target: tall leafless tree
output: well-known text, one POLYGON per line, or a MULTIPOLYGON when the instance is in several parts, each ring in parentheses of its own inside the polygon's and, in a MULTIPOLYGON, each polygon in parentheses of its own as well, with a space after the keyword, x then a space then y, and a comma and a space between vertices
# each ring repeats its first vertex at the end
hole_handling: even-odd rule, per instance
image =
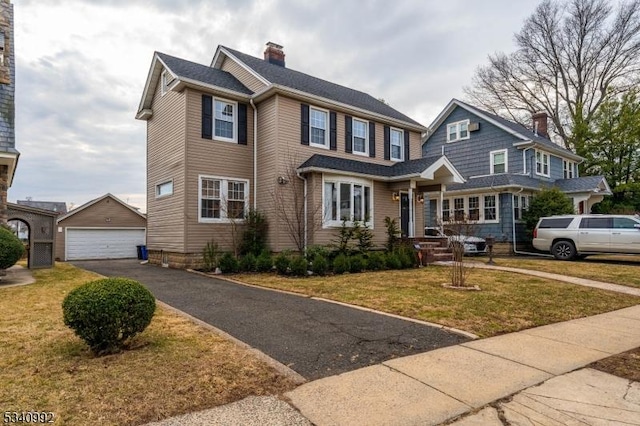
POLYGON ((594 115, 601 103, 608 97, 623 93, 640 82, 640 0, 620 1, 615 10, 607 0, 544 0, 526 21, 520 32, 515 35, 517 50, 511 54, 497 53, 489 56, 489 64, 477 68, 471 87, 464 88, 469 100, 492 112, 530 127, 530 114, 543 111, 551 117, 550 130, 566 147, 575 149, 578 154, 584 154, 584 142, 594 115))

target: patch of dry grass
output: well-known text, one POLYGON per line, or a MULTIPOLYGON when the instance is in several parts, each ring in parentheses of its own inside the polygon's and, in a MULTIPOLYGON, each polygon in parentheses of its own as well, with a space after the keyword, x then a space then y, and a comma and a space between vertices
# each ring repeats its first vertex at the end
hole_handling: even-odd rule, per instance
POLYGON ((244 350, 180 316, 159 307, 150 327, 132 341, 131 349, 122 353, 103 357, 94 357, 84 343, 63 324, 61 302, 71 289, 98 276, 66 264, 58 264, 55 269, 36 271, 37 284, 0 290, 0 306, 2 330, 0 338, 0 398, 2 409, 8 411, 50 411, 56 413, 56 424, 80 425, 107 424, 140 424, 183 413, 204 409, 234 401, 250 395, 277 394, 293 388, 293 383, 244 350))
POLYGON ((589 367, 630 380, 640 382, 640 348, 636 348, 636 349, 606 358, 590 365, 589 367))
POLYGON ((444 289, 441 284, 449 281, 449 268, 442 266, 430 266, 425 268, 399 271, 372 272, 325 277, 291 278, 265 274, 248 274, 236 276, 237 280, 251 284, 335 300, 413 318, 437 323, 471 332, 482 337, 486 337, 605 312, 630 306, 640 303, 640 298, 621 294, 533 277, 497 271, 472 270, 467 283, 480 285, 482 292, 444 289))
POLYGON ((554 259, 526 257, 512 257, 495 259, 496 265, 501 266, 520 268, 559 274, 628 286, 640 288, 640 256, 608 256, 599 255, 590 256, 583 260, 571 261, 559 261, 554 259))

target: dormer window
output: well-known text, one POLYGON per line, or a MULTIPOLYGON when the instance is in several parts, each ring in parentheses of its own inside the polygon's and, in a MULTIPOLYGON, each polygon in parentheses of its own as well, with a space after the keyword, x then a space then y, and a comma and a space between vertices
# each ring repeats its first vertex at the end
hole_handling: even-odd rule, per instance
POLYGON ((566 179, 570 179, 576 177, 575 169, 576 167, 576 163, 572 161, 564 160, 563 159, 564 178, 566 179))
POLYGON ((451 123, 447 124, 447 142, 452 142, 462 140, 469 139, 469 120, 457 121, 459 122, 451 123))

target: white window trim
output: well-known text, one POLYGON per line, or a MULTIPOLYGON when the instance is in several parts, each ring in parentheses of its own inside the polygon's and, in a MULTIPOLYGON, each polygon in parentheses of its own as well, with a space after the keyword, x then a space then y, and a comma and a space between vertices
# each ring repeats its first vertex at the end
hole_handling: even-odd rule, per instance
POLYGON ((470 123, 470 119, 458 121, 456 122, 446 124, 446 137, 447 143, 455 142, 457 141, 468 140, 470 137, 470 133, 468 129, 470 123), (460 137, 460 125, 467 123, 467 137, 460 137), (452 126, 456 126, 456 139, 450 139, 450 135, 449 128, 452 126))
POLYGON ((369 123, 368 121, 355 118, 352 118, 352 153, 358 155, 365 156, 369 157, 369 123), (364 148, 364 152, 356 151, 355 148, 355 133, 353 129, 355 128, 354 123, 357 121, 364 124, 365 128, 364 148))
MULTIPOLYGON (((492 224, 500 222, 500 198, 498 193, 475 193, 471 194, 447 196, 442 199, 449 201, 449 218, 455 218, 455 206, 454 199, 459 198, 464 198, 464 212, 467 217, 469 216, 469 197, 479 197, 479 219, 473 223, 480 224, 492 224), (484 196, 494 196, 496 201, 496 219, 492 220, 485 220, 484 217, 485 203, 484 196)), ((442 205, 439 205, 439 211, 441 215, 443 211, 442 205)), ((445 226, 448 222, 444 222, 445 226)))
POLYGON ((512 203, 513 217, 516 223, 523 223, 524 221, 522 217, 524 211, 528 209, 529 204, 530 200, 530 195, 527 194, 523 195, 519 193, 513 193, 512 196, 512 203), (516 211, 515 202, 516 198, 518 201, 518 208, 520 216, 520 219, 515 219, 515 209, 516 211), (523 200, 527 201, 523 203, 523 200))
POLYGON ((404 161, 404 133, 405 131, 406 130, 392 127, 390 128, 389 139, 389 150, 390 160, 393 161, 400 162, 404 161), (400 158, 394 158, 393 155, 393 146, 392 141, 391 134, 393 131, 397 131, 401 134, 400 141, 400 158))
MULTIPOLYGON (((327 220, 326 217, 325 183, 334 183, 339 184, 344 183, 354 185, 368 186, 370 190, 371 201, 369 221, 365 222, 369 229, 374 229, 375 202, 374 197, 374 182, 369 180, 340 175, 331 175, 323 174, 322 185, 322 229, 331 229, 343 226, 342 225, 342 220, 327 220)), ((353 211, 353 189, 351 192, 351 211, 353 211)), ((347 226, 353 226, 353 221, 347 221, 347 226)), ((364 197, 364 190, 363 192, 363 199, 364 197)))
POLYGON ((535 166, 535 174, 539 176, 550 177, 551 167, 551 157, 549 153, 545 151, 541 150, 535 150, 534 154, 535 166), (539 152, 541 155, 541 160, 542 168, 541 166, 542 171, 538 173, 538 163, 537 156, 539 152), (545 155, 547 159, 547 172, 545 175, 544 170, 544 159, 545 155))
POLYGON ((245 183, 245 205, 244 214, 246 215, 249 205, 249 196, 250 192, 249 181, 248 179, 207 175, 200 174, 198 177, 198 191, 197 195, 198 199, 198 223, 231 223, 235 220, 236 222, 243 223, 245 219, 230 219, 226 217, 227 211, 222 206, 224 202, 228 201, 227 192, 228 194, 228 183, 229 181, 245 183), (201 216, 202 212, 202 179, 209 179, 221 181, 220 194, 221 207, 220 212, 220 218, 204 218, 201 216))
POLYGON ((494 170, 495 164, 494 159, 495 154, 504 153, 504 164, 505 168, 504 172, 499 173, 501 174, 504 173, 508 173, 508 151, 507 149, 504 149, 500 150, 495 150, 490 152, 490 173, 492 174, 496 174, 494 170))
POLYGON ((165 180, 155 185, 155 197, 156 199, 168 197, 172 195, 173 195, 174 191, 174 186, 173 188, 174 183, 173 179, 168 179, 170 180, 165 180), (167 184, 171 184, 171 191, 168 193, 160 195, 159 192, 160 187, 167 184))
POLYGON ((329 136, 330 138, 330 111, 326 109, 310 106, 309 111, 309 146, 319 148, 326 149, 330 148, 329 136), (326 119, 325 124, 326 122, 325 135, 325 143, 323 144, 314 143, 312 138, 312 134, 311 115, 313 110, 320 112, 326 113, 326 119))

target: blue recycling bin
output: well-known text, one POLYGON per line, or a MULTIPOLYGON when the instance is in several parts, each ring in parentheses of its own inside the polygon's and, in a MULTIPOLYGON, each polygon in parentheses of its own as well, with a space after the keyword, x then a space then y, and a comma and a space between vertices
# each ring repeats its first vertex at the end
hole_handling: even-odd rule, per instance
POLYGON ((148 253, 146 245, 137 245, 137 254, 138 260, 148 260, 148 253))

